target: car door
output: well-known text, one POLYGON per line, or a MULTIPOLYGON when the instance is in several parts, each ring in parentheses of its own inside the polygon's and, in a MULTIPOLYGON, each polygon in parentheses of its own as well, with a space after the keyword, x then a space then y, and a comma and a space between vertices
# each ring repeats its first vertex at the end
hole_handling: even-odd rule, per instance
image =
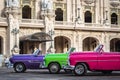
POLYGON ((98 54, 98 70, 119 70, 120 66, 120 63, 119 65, 120 62, 120 58, 119 60, 120 56, 117 55, 119 54, 110 53, 106 52, 102 52, 99 56, 98 54))
POLYGON ((42 64, 43 58, 43 56, 39 55, 35 55, 37 56, 33 55, 31 63, 31 68, 34 69, 39 69, 40 64, 42 64))

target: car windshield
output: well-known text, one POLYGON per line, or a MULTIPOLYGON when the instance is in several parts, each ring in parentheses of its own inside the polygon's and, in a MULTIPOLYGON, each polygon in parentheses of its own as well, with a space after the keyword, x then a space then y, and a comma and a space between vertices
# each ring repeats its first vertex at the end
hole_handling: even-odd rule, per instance
POLYGON ((40 50, 38 49, 33 52, 34 55, 38 55, 40 52, 40 50))
POLYGON ((102 50, 103 46, 102 44, 98 45, 94 50, 96 52, 100 52, 102 50))
POLYGON ((69 54, 75 50, 75 49, 76 48, 72 47, 66 52, 69 54))

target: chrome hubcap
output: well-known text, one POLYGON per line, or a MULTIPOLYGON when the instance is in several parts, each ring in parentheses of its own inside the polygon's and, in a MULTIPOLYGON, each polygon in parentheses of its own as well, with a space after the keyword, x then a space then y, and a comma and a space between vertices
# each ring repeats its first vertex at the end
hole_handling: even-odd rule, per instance
POLYGON ((23 70, 23 66, 20 64, 19 63, 16 67, 16 69, 19 73, 20 72, 23 70))
POLYGON ((77 67, 76 65, 75 72, 78 74, 83 74, 84 72, 84 66, 82 65, 78 65, 77 67))
POLYGON ((56 65, 52 65, 51 68, 51 72, 57 72, 58 71, 58 67, 56 65))

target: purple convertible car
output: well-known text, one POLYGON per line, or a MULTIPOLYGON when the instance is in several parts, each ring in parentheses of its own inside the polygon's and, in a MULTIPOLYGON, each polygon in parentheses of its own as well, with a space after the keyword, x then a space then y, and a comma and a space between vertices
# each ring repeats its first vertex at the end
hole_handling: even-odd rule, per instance
POLYGON ((24 54, 14 55, 9 59, 9 63, 10 62, 8 66, 12 65, 12 67, 13 67, 15 72, 19 73, 27 71, 25 70, 28 69, 39 69, 40 67, 43 63, 44 56, 42 55, 40 55, 40 50, 38 50, 32 54, 24 54))

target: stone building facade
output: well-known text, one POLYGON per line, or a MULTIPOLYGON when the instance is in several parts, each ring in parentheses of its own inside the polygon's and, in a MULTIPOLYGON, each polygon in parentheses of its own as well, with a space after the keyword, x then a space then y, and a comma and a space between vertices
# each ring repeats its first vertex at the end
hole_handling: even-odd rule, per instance
MULTIPOLYGON (((53 16, 54 22, 54 31, 51 31, 51 33, 47 33, 54 37, 54 46, 55 52, 65 52, 71 47, 75 47, 77 52, 78 51, 93 51, 97 44, 103 44, 104 46, 104 51, 120 51, 120 4, 119 6, 120 2, 119 0, 53 0, 53 10, 54 8, 53 14, 55 14, 54 18, 53 16)), ((47 49, 45 49, 46 43, 50 43, 51 44, 53 42, 42 42, 44 43, 25 41, 21 41, 21 39, 20 38, 35 33, 39 32, 43 32, 45 31, 45 27, 41 13, 41 0, 19 0, 20 2, 20 8, 19 10, 20 14, 18 15, 19 19, 19 33, 19 40, 17 43, 19 44, 20 52, 21 54, 25 53, 27 54, 32 52, 33 48, 33 46, 40 48, 43 52, 44 55, 47 51, 47 49)), ((0 7, 0 54, 7 55, 11 55, 11 53, 8 47, 12 45, 14 45, 15 39, 14 34, 13 37, 10 37, 8 32, 9 28, 7 19, 5 13, 5 0, 1 0, 0 7), (11 40, 8 39, 12 40, 11 44, 7 43, 11 40)))

